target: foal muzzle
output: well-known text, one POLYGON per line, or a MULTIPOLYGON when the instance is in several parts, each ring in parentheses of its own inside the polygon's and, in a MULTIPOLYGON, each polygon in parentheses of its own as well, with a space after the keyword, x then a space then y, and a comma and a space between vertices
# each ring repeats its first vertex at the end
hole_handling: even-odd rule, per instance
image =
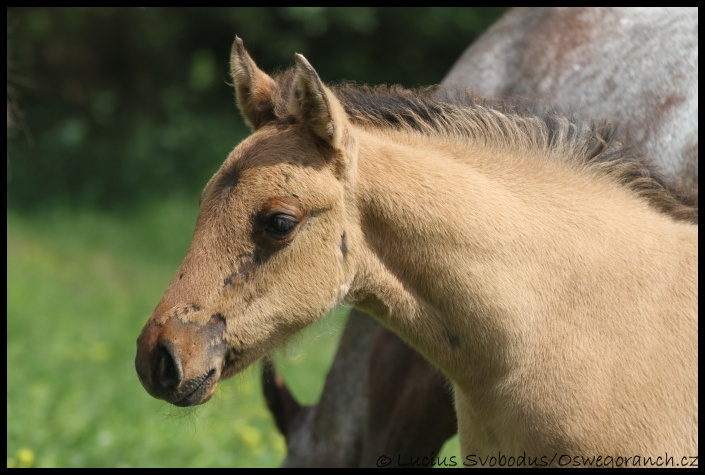
POLYGON ((184 321, 175 316, 168 318, 165 323, 156 323, 153 318, 147 323, 137 340, 137 353, 135 364, 138 376, 142 384, 149 394, 156 398, 165 400, 178 406, 189 406, 203 403, 210 399, 214 393, 221 373, 226 350, 224 338, 225 323, 222 317, 216 313, 203 325, 184 321))

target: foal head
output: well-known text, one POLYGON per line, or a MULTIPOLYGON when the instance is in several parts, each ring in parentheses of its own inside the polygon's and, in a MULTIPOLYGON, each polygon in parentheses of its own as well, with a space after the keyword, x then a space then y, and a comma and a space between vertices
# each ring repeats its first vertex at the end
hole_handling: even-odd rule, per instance
POLYGON ((255 132, 235 148, 202 192, 200 209, 190 249, 138 339, 136 367, 141 382, 150 394, 182 407, 206 402, 213 394, 219 380, 236 374, 334 307, 346 294, 354 275, 349 249, 348 221, 352 218, 343 201, 353 175, 349 159, 354 155, 354 143, 345 132, 345 112, 303 56, 297 55, 295 68, 285 88, 259 69, 246 52, 241 41, 237 37, 232 50, 231 71, 241 112, 255 132))

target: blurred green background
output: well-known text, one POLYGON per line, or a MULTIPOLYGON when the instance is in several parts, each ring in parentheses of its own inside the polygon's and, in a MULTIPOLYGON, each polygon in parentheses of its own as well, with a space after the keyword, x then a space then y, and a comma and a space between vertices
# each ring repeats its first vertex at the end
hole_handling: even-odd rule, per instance
MULTIPOLYGON (((465 48, 506 9, 502 8, 393 7, 89 8, 7 8, 8 70, 7 224, 8 228, 7 461, 9 467, 215 466, 220 467, 277 466, 284 456, 284 444, 262 402, 257 367, 221 384, 214 399, 202 407, 183 410, 152 399, 141 387, 134 370, 135 339, 180 262, 190 241, 201 188, 247 131, 235 107, 228 76, 230 47, 237 33, 257 63, 268 72, 292 65, 294 51, 306 55, 325 82, 399 83, 411 87, 439 82, 465 48)), ((346 316, 343 308, 308 330, 278 355, 279 364, 300 401, 316 402, 346 316)))

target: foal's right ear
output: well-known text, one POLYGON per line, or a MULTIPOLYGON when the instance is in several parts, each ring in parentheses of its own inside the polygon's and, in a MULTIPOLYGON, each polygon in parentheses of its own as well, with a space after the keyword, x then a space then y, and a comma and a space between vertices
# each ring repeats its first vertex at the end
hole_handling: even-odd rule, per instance
POLYGON ((247 52, 241 39, 236 36, 231 52, 231 76, 235 87, 237 103, 247 123, 255 130, 275 118, 273 103, 273 99, 277 85, 271 77, 261 70, 257 66, 247 52))

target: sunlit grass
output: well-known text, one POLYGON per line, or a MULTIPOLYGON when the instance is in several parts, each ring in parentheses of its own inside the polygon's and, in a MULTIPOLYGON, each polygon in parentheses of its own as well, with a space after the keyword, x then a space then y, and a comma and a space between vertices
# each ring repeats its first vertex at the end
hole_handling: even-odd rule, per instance
MULTIPOLYGON (((8 211, 7 396, 7 466, 136 467, 226 467, 277 466, 284 456, 284 445, 263 402, 259 383, 258 366, 221 384, 215 397, 206 405, 184 410, 150 398, 140 385, 134 370, 135 339, 189 246, 198 203, 176 200, 149 206, 134 214, 108 215, 90 211, 55 209, 30 216, 8 211)), ((314 341, 294 343, 287 351, 283 369, 293 389, 304 403, 316 401, 336 345, 343 317, 336 314, 321 321, 305 334, 314 341)))

